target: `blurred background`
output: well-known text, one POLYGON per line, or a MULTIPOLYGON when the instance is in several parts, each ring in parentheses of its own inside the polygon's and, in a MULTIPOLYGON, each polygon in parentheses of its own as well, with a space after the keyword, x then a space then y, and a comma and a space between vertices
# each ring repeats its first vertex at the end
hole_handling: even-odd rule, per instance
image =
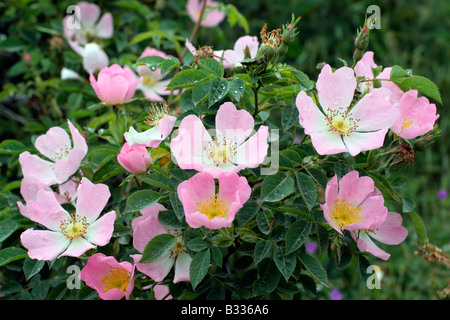
MULTIPOLYGON (((351 65, 356 31, 363 24, 367 9, 371 4, 380 7, 380 28, 371 31, 368 51, 375 51, 375 63, 384 67, 399 65, 431 80, 440 88, 443 104, 436 103, 440 117, 438 121, 442 134, 439 140, 426 150, 416 154, 416 163, 402 170, 400 174, 408 179, 403 193, 415 201, 415 210, 425 222, 430 242, 448 253, 450 249, 450 178, 449 126, 450 78, 450 2, 435 0, 357 1, 292 0, 276 1, 232 1, 223 0, 223 4, 233 4, 248 22, 248 34, 258 36, 262 26, 267 22, 268 30, 279 28, 291 20, 291 15, 302 16, 299 26, 300 33, 296 41, 290 46, 285 62, 304 72, 314 81, 320 71, 315 66, 322 61, 339 68, 346 61, 351 65)), ((7 0, 0 3, 0 131, 0 140, 17 139, 30 146, 34 137, 53 125, 60 125, 67 116, 88 122, 93 113, 85 107, 97 102, 94 91, 80 84, 60 81, 60 72, 63 65, 88 78, 80 64, 80 57, 71 50, 63 36, 61 19, 66 15, 66 8, 76 1, 47 1, 7 0)), ((184 48, 184 39, 189 38, 194 26, 186 12, 186 2, 182 0, 134 1, 106 1, 95 1, 106 12, 112 12, 114 17, 114 37, 102 43, 112 63, 132 65, 146 46, 158 47, 170 54, 179 54, 184 48), (162 34, 148 33, 153 30, 163 30, 162 34)), ((426 260, 418 251, 414 229, 409 218, 405 215, 404 223, 410 232, 408 238, 400 245, 385 248, 392 256, 387 262, 371 260, 383 269, 382 290, 372 291, 365 289, 351 271, 358 267, 355 260, 349 268, 341 270, 330 264, 328 271, 332 288, 338 290, 344 299, 438 299, 444 295, 442 290, 450 286, 449 266, 426 260)), ((238 37, 246 35, 245 22, 232 25, 225 20, 217 28, 200 28, 193 45, 212 45, 217 50, 231 48, 238 37)), ((13 204, 18 194, 18 160, 0 153, 0 187, 12 192, 11 198, 1 199, 0 205, 13 204)), ((318 291, 317 295, 305 298, 331 298, 329 292, 318 291)))

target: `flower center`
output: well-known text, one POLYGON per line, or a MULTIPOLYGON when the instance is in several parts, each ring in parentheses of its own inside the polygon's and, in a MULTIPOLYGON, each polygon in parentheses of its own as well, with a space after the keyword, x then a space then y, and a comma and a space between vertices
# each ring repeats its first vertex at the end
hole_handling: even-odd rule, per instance
POLYGON ((361 212, 361 208, 351 203, 346 203, 346 200, 336 199, 334 205, 331 209, 330 217, 331 217, 333 221, 337 223, 341 229, 348 225, 350 225, 362 221, 361 212))
POLYGON ((213 163, 218 164, 223 164, 230 163, 233 161, 236 154, 236 144, 234 140, 229 138, 225 138, 221 136, 218 136, 213 138, 213 139, 204 149, 208 157, 213 163))
POLYGON ((130 272, 129 272, 123 268, 119 267, 110 267, 110 272, 104 276, 101 280, 101 281, 104 285, 104 292, 106 292, 112 289, 119 289, 125 294, 130 281, 131 276, 130 272))
POLYGON ((230 208, 230 204, 228 201, 220 199, 219 195, 217 194, 213 196, 210 199, 195 203, 198 207, 198 211, 207 216, 210 220, 214 218, 215 217, 221 217, 221 218, 225 216, 229 213, 230 208))
POLYGON ((412 120, 403 119, 403 121, 402 130, 403 130, 409 127, 413 124, 414 121, 412 120))
POLYGON ((56 162, 57 161, 62 160, 66 160, 68 155, 70 151, 70 147, 68 146, 63 146, 58 152, 57 150, 53 156, 52 160, 56 162))
POLYGON ((280 33, 282 29, 279 29, 273 30, 267 33, 267 24, 264 24, 264 25, 260 32, 261 42, 263 44, 268 45, 275 48, 279 46, 283 41, 283 37, 280 33))
POLYGON ((62 233, 68 240, 72 241, 76 239, 85 235, 86 234, 86 230, 89 225, 87 221, 86 217, 77 215, 78 214, 72 214, 70 218, 63 220, 60 224, 60 228, 62 233))
POLYGON ((174 258, 179 257, 177 256, 183 253, 186 252, 186 248, 183 241, 182 240, 180 236, 178 240, 178 241, 170 251, 170 258, 174 258))
POLYGON ((348 116, 348 112, 340 108, 336 110, 332 110, 328 108, 327 115, 327 122, 329 128, 337 133, 342 136, 348 136, 359 127, 357 124, 360 120, 348 116))
POLYGON ((143 84, 150 87, 154 87, 157 83, 159 80, 155 75, 151 74, 147 74, 143 76, 143 84))
POLYGON ((153 103, 149 106, 149 110, 146 117, 144 121, 144 123, 149 125, 152 126, 158 126, 159 123, 161 119, 168 115, 169 115, 169 109, 167 105, 166 101, 164 101, 157 103, 153 103))

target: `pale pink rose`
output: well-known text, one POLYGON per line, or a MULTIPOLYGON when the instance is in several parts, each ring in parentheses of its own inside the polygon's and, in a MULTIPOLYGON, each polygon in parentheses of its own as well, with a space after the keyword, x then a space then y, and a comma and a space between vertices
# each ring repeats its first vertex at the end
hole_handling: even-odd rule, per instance
POLYGON ((113 18, 111 13, 105 13, 100 19, 101 9, 95 4, 82 1, 75 6, 79 9, 80 16, 77 18, 77 10, 72 14, 67 15, 63 20, 64 35, 65 35, 71 48, 80 55, 84 45, 98 38, 105 39, 110 39, 113 35, 113 18), (79 21, 75 20, 79 18, 79 21))
POLYGON ((150 168, 152 160, 146 147, 141 145, 133 145, 131 148, 126 142, 122 148, 117 158, 120 165, 128 171, 137 174, 141 174, 145 172, 150 168))
POLYGON ((128 300, 134 288, 134 278, 135 266, 128 262, 124 261, 119 263, 113 256, 106 256, 101 253, 96 253, 89 257, 85 266, 81 271, 79 275, 80 279, 86 283, 90 287, 94 289, 98 292, 100 298, 104 300, 119 300, 124 297, 128 300))
MULTIPOLYGON (((146 66, 137 66, 138 75, 144 79, 139 83, 138 87, 149 100, 158 102, 163 100, 162 95, 169 95, 172 93, 176 94, 180 91, 170 91, 166 90, 167 87, 171 80, 171 79, 161 80, 165 76, 161 74, 160 68, 152 70, 146 66)), ((139 58, 150 56, 158 56, 168 60, 169 56, 167 54, 159 50, 149 47, 147 47, 142 53, 139 58)))
POLYGON ((155 285, 154 284, 153 289, 155 295, 155 299, 158 300, 172 300, 173 297, 170 295, 169 286, 165 285, 155 285))
MULTIPOLYGON (((374 78, 372 68, 376 68, 377 66, 374 61, 374 52, 368 50, 364 55, 357 63, 354 68, 356 76, 364 78, 368 80, 373 80, 374 78)), ((375 79, 377 79, 381 82, 381 86, 391 91, 390 99, 391 103, 395 104, 399 101, 403 94, 403 91, 393 82, 385 79, 390 79, 390 75, 392 68, 391 67, 387 68, 384 68, 375 79)), ((373 90, 373 81, 364 81, 359 83, 359 88, 362 92, 369 91, 373 90)))
POLYGON ((83 47, 81 55, 83 59, 82 63, 85 70, 89 73, 93 73, 98 70, 101 70, 109 66, 109 58, 101 47, 96 43, 88 43, 83 47))
POLYGON ((202 5, 203 5, 203 1, 206 1, 206 6, 203 14, 202 19, 201 25, 205 27, 213 27, 219 25, 223 21, 226 16, 225 12, 218 11, 217 9, 213 9, 219 4, 215 1, 209 0, 188 0, 186 8, 189 15, 193 22, 197 23, 200 17, 202 5))
POLYGON ((241 66, 241 61, 245 59, 244 50, 248 46, 251 58, 255 58, 259 47, 258 37, 254 36, 242 36, 236 41, 233 50, 229 49, 224 51, 223 50, 217 51, 213 51, 216 57, 214 58, 220 62, 223 58, 223 64, 224 68, 232 68, 236 67, 241 66))
POLYGON ((440 117, 436 113, 436 105, 429 103, 429 100, 425 97, 418 97, 418 90, 410 90, 402 96, 399 102, 398 107, 400 114, 397 121, 392 125, 391 130, 404 139, 412 139, 425 134, 434 128, 435 121, 440 117))
POLYGON ((267 140, 269 135, 268 126, 261 125, 258 131, 254 135, 250 136, 254 130, 254 120, 250 113, 245 110, 237 110, 234 104, 230 102, 226 102, 220 106, 215 119, 216 128, 214 138, 210 135, 204 126, 201 119, 194 115, 188 115, 181 121, 176 138, 172 139, 170 147, 179 167, 183 169, 192 169, 211 173, 216 178, 220 173, 228 171, 237 172, 245 168, 254 168, 259 166, 264 160, 267 154, 268 148, 268 144, 267 140))
POLYGON ((209 229, 219 229, 225 227, 231 227, 236 214, 248 200, 251 194, 251 189, 245 177, 239 177, 237 173, 227 172, 222 173, 218 176, 219 190, 216 194, 216 184, 213 176, 206 172, 199 172, 191 178, 180 183, 177 189, 178 196, 183 205, 186 221, 191 227, 196 228, 203 226, 209 229))
POLYGON ((50 261, 63 256, 69 256, 78 257, 88 250, 108 244, 112 235, 116 213, 111 211, 98 218, 107 203, 110 196, 109 187, 103 184, 94 184, 86 178, 82 178, 81 182, 78 188, 75 213, 70 214, 60 205, 53 192, 41 189, 37 191, 36 200, 30 200, 27 204, 28 218, 33 221, 42 225, 49 230, 41 230, 29 229, 22 233, 20 238, 23 246, 28 249, 28 254, 31 259, 44 260, 50 261))
POLYGON ((390 245, 398 245, 407 238, 408 230, 402 226, 402 217, 400 214, 393 212, 388 212, 386 218, 382 223, 376 222, 368 228, 361 230, 356 234, 351 234, 353 238, 357 243, 358 249, 362 252, 368 252, 377 257, 384 260, 389 260, 390 254, 380 249, 372 240, 372 238, 382 243, 390 245))
POLYGON ((385 220, 387 213, 387 209, 384 205, 384 199, 379 190, 375 188, 373 180, 367 176, 359 177, 358 171, 351 171, 338 181, 337 174, 328 182, 325 192, 325 203, 321 206, 325 219, 331 227, 341 234, 343 230, 355 231, 369 228, 373 225, 377 225, 381 223, 385 220))
POLYGON ((155 148, 159 147, 160 143, 166 139, 172 131, 176 120, 176 117, 169 115, 164 115, 161 119, 157 121, 153 127, 143 132, 138 132, 134 127, 130 127, 129 131, 124 134, 125 140, 127 141, 128 145, 132 147, 136 145, 140 145, 148 147, 155 148))
POLYGON ((338 68, 334 73, 329 65, 325 65, 320 73, 316 85, 318 92, 318 97, 323 113, 309 96, 303 90, 298 94, 296 100, 296 105, 299 111, 299 121, 306 134, 310 135, 313 146, 320 155, 326 155, 349 152, 353 157, 363 151, 375 149, 382 147, 387 132, 397 119, 400 111, 389 101, 390 91, 385 88, 374 89, 350 108, 356 87, 356 80, 353 70, 347 67, 338 68))
POLYGON ((73 146, 69 136, 64 129, 57 127, 53 127, 48 130, 46 134, 39 136, 35 141, 35 147, 40 153, 51 161, 45 160, 36 155, 32 155, 27 151, 20 154, 19 161, 21 165, 23 176, 39 180, 39 183, 48 186, 55 184, 61 184, 69 179, 72 175, 76 173, 80 166, 81 162, 87 153, 88 148, 84 138, 68 119, 68 125, 72 136, 73 146))
POLYGON ((96 80, 93 74, 90 72, 90 83, 99 99, 109 105, 121 105, 133 98, 136 89, 143 77, 136 79, 136 77, 132 70, 127 66, 123 68, 116 64, 113 64, 112 66, 104 68, 99 72, 96 80))
POLYGON ((164 280, 174 266, 175 266, 174 278, 173 282, 176 283, 182 281, 190 281, 189 269, 192 258, 187 252, 182 238, 180 230, 167 228, 161 225, 158 220, 158 215, 160 211, 166 210, 166 208, 160 204, 157 203, 141 211, 142 216, 137 217, 132 221, 133 237, 133 245, 136 250, 143 253, 144 249, 148 242, 156 236, 162 234, 172 234, 179 237, 175 246, 157 260, 150 263, 140 263, 143 254, 135 254, 131 256, 134 260, 136 264, 136 268, 141 272, 158 282, 164 280))

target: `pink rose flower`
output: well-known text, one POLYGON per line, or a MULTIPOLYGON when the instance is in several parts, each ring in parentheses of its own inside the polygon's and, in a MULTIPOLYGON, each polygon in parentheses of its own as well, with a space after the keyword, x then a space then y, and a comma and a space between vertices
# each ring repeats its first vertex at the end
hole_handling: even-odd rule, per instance
POLYGON ((119 300, 124 297, 128 300, 134 288, 134 276, 135 266, 126 261, 119 263, 113 256, 106 256, 101 253, 97 253, 90 256, 85 267, 81 271, 79 277, 83 281, 90 287, 94 289, 98 292, 100 298, 104 300, 119 300))
POLYGON ((436 104, 430 104, 428 99, 425 97, 418 97, 418 90, 410 90, 401 97, 398 106, 400 113, 397 121, 392 125, 391 130, 404 139, 412 139, 425 134, 434 128, 435 121, 440 117, 436 113, 436 104))
POLYGON ((178 240, 174 247, 154 262, 148 263, 139 263, 142 257, 141 254, 132 255, 138 270, 158 282, 164 280, 171 270, 175 265, 174 283, 182 281, 190 281, 189 269, 192 258, 187 252, 181 235, 180 230, 167 228, 161 225, 158 220, 158 215, 160 211, 166 210, 166 208, 160 204, 157 203, 141 211, 142 216, 137 217, 132 221, 133 237, 133 247, 142 254, 147 243, 157 235, 169 233, 178 236, 178 240))
POLYGON ((155 148, 159 147, 160 143, 166 139, 172 131, 177 117, 169 115, 169 110, 166 103, 162 101, 162 104, 152 104, 145 123, 153 127, 143 132, 138 132, 132 127, 130 127, 129 131, 124 134, 125 139, 129 146, 140 145, 155 148))
POLYGON ((355 231, 364 229, 368 229, 372 226, 381 224, 385 220, 387 213, 387 209, 384 205, 384 199, 380 192, 375 188, 373 180, 367 176, 359 177, 358 171, 351 171, 338 181, 337 174, 328 182, 325 192, 325 203, 321 206, 325 219, 331 227, 341 234, 343 230, 355 231))
POLYGON ((177 189, 178 196, 183 205, 186 221, 191 227, 196 228, 203 226, 209 229, 218 229, 231 226, 236 214, 243 206, 249 198, 251 193, 251 189, 245 177, 239 177, 237 173, 225 172, 218 175, 219 190, 216 194, 216 184, 213 176, 206 172, 200 172, 189 179, 180 183, 177 189))
POLYGON ((71 48, 80 55, 84 45, 94 40, 95 38, 108 39, 113 36, 113 18, 111 13, 105 13, 100 19, 101 10, 99 6, 95 4, 82 1, 76 5, 79 9, 80 17, 76 16, 77 12, 66 16, 63 20, 64 35, 65 35, 71 48), (79 21, 74 20, 79 17, 79 21), (79 25, 76 24, 78 21, 79 25))
POLYGON ((234 48, 223 51, 223 50, 218 51, 214 51, 215 59, 220 62, 223 55, 223 64, 224 68, 232 68, 236 67, 241 66, 241 61, 245 59, 244 51, 248 46, 251 58, 255 58, 259 47, 258 37, 254 36, 247 36, 249 35, 238 38, 234 45, 234 48))
POLYGON ((393 212, 388 212, 386 218, 382 223, 376 222, 367 229, 359 230, 358 234, 351 234, 353 238, 357 243, 358 249, 362 252, 368 252, 377 257, 384 260, 389 260, 390 254, 380 249, 372 240, 372 238, 382 243, 390 245, 398 245, 407 238, 408 230, 402 226, 402 217, 400 214, 393 212))
POLYGON ((36 200, 27 202, 28 218, 33 221, 39 223, 49 230, 39 230, 29 229, 23 232, 20 237, 23 246, 28 249, 28 254, 31 259, 44 260, 52 260, 64 256, 78 257, 88 250, 108 244, 112 235, 116 213, 111 211, 98 218, 107 203, 110 196, 108 186, 101 184, 94 184, 86 178, 82 178, 81 182, 78 188, 75 213, 70 214, 58 202, 53 192, 41 189, 37 191, 36 200))
MULTIPOLYGON (((368 80, 373 80, 374 78, 372 68, 376 68, 377 66, 374 61, 374 52, 368 50, 361 59, 356 64, 354 69, 357 77, 362 77, 368 80)), ((392 68, 390 67, 388 68, 384 68, 375 79, 379 79, 383 88, 389 89, 391 93, 390 98, 391 103, 395 104, 399 101, 403 94, 403 91, 393 82, 385 79, 390 79, 390 75, 392 68)), ((362 92, 369 91, 373 90, 373 81, 367 81, 359 83, 359 88, 362 92)))
POLYGON ((154 284, 153 289, 155 295, 155 299, 158 300, 172 300, 173 297, 170 295, 169 286, 165 285, 155 285, 154 284))
POLYGON ((122 148, 117 158, 120 165, 128 171, 137 174, 141 174, 145 172, 150 168, 152 160, 148 152, 146 147, 141 145, 133 145, 131 148, 126 142, 122 148))
POLYGON ((136 79, 135 75, 131 69, 127 66, 123 68, 116 64, 102 69, 99 73, 96 80, 93 74, 90 72, 90 83, 99 99, 109 105, 121 105, 133 98, 136 89, 142 79, 142 78, 136 79))
POLYGON ((296 105, 299 111, 299 121, 305 133, 311 136, 313 146, 320 155, 327 155, 348 152, 353 156, 365 151, 379 148, 383 145, 386 133, 399 117, 399 110, 389 101, 390 91, 385 88, 374 89, 360 100, 350 109, 356 86, 356 80, 353 70, 347 67, 338 68, 334 73, 329 65, 325 65, 320 73, 316 85, 318 92, 318 97, 323 113, 309 96, 302 90, 296 98, 296 105))
POLYGON ((221 105, 216 115, 215 123, 216 125, 215 136, 211 137, 204 126, 200 118, 194 115, 188 115, 181 121, 177 137, 172 139, 170 147, 171 151, 181 169, 191 169, 208 172, 216 177, 221 173, 226 171, 237 172, 245 168, 254 168, 259 166, 264 160, 268 150, 268 144, 267 140, 269 134, 267 126, 261 125, 258 131, 248 139, 254 129, 254 120, 250 113, 245 110, 237 110, 233 103, 227 102, 221 105))
POLYGON ((40 136, 36 139, 35 144, 36 149, 43 155, 52 161, 45 160, 36 155, 32 155, 27 151, 20 154, 19 161, 21 165, 23 176, 38 179, 40 184, 49 186, 55 184, 61 184, 69 179, 79 168, 82 160, 87 153, 88 148, 85 140, 68 119, 68 125, 72 136, 73 146, 70 138, 64 129, 57 127, 53 127, 48 130, 46 134, 40 136))
POLYGON ((208 0, 204 0, 202 1, 198 0, 188 0, 186 8, 189 15, 193 22, 197 23, 200 17, 201 9, 203 5, 203 1, 205 1, 206 1, 206 6, 203 14, 202 19, 201 25, 205 27, 213 27, 219 25, 224 19, 226 15, 225 13, 212 8, 217 7, 218 3, 216 1, 208 0))

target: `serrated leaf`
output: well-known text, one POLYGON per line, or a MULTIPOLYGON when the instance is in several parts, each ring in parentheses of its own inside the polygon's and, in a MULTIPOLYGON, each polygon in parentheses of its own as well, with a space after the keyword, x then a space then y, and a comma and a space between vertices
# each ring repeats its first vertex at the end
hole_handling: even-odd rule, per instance
POLYGON ((260 208, 260 205, 256 202, 250 199, 250 200, 245 203, 241 209, 237 212, 236 217, 238 222, 240 226, 243 226, 251 220, 258 212, 260 208))
POLYGON ((45 260, 38 260, 27 257, 24 262, 23 270, 27 281, 33 277, 35 275, 40 272, 45 264, 45 260))
POLYGON ((160 68, 161 75, 163 75, 167 72, 176 68, 180 66, 180 62, 177 58, 173 57, 170 57, 162 61, 160 68))
POLYGON ((164 211, 160 211, 158 215, 158 220, 161 224, 162 225, 170 229, 180 229, 186 227, 185 221, 180 221, 173 210, 165 210, 164 211))
POLYGON ((198 67, 208 73, 214 76, 218 77, 222 77, 224 72, 223 67, 216 59, 212 58, 206 58, 208 59, 199 60, 197 63, 198 67))
POLYGON ((174 247, 177 242, 177 237, 171 234, 166 233, 160 234, 152 238, 147 244, 144 249, 140 263, 149 263, 153 262, 157 260, 168 251, 174 247))
POLYGON ((402 80, 400 84, 405 85, 417 90, 423 94, 437 101, 441 104, 442 104, 442 99, 440 94, 439 89, 432 81, 427 78, 422 76, 418 76, 414 75, 415 76, 408 77, 402 80))
POLYGON ((192 93, 192 101, 194 104, 196 106, 204 102, 208 99, 210 91, 210 89, 212 81, 206 81, 198 84, 193 88, 192 93))
POLYGON ((297 172, 296 175, 297 184, 299 189, 300 195, 301 197, 304 201, 309 210, 310 210, 316 205, 317 201, 317 189, 314 182, 311 177, 301 172, 297 172))
POLYGON ((419 244, 423 245, 424 243, 428 242, 427 232, 424 224, 422 219, 416 212, 412 211, 408 213, 414 226, 418 239, 419 244))
POLYGON ((185 111, 189 111, 195 108, 196 106, 193 101, 192 92, 193 94, 193 89, 191 88, 184 90, 180 97, 180 106, 181 110, 185 111))
POLYGON ((288 176, 283 172, 280 171, 275 174, 266 176, 263 181, 261 191, 261 201, 274 202, 279 201, 283 199, 287 196, 293 191, 294 185, 294 179, 290 176, 288 176))
POLYGON ((2 266, 14 261, 25 258, 28 256, 26 251, 20 248, 16 247, 10 247, 0 250, 0 266, 2 266))
POLYGON ((294 254, 291 254, 285 255, 283 251, 280 247, 277 247, 274 252, 273 257, 273 258, 278 269, 286 280, 287 282, 295 269, 296 265, 296 259, 294 254))
POLYGON ((262 233, 267 234, 270 232, 271 228, 271 223, 273 218, 269 211, 259 211, 256 218, 257 224, 259 228, 262 233))
POLYGON ((139 66, 143 65, 148 67, 150 70, 154 71, 161 66, 161 63, 165 60, 163 57, 157 56, 146 56, 137 60, 136 65, 139 66))
POLYGON ((309 78, 306 74, 301 71, 294 69, 292 69, 291 72, 292 74, 302 87, 304 87, 305 90, 310 90, 314 88, 314 84, 309 78))
POLYGON ((312 223, 302 219, 299 219, 290 226, 287 231, 285 236, 286 242, 286 254, 290 254, 302 246, 306 241, 310 233, 312 227, 312 223))
POLYGON ((160 194, 154 191, 150 190, 139 190, 130 195, 127 200, 125 209, 124 213, 138 212, 154 204, 161 198, 160 194))
POLYGON ((19 224, 14 220, 9 219, 5 219, 5 220, 0 221, 0 243, 6 239, 12 234, 19 228, 19 224))
POLYGON ((259 263, 257 267, 258 271, 258 279, 254 282, 253 289, 253 295, 256 296, 269 293, 273 291, 276 287, 280 279, 281 275, 272 259, 265 259, 259 263))
POLYGON ((196 254, 192 260, 190 266, 190 279, 193 290, 196 288, 199 283, 203 280, 207 273, 209 268, 211 257, 210 251, 209 249, 201 251, 196 254))
POLYGON ((223 99, 227 94, 229 89, 229 83, 226 79, 216 78, 212 80, 209 91, 208 104, 208 106, 211 106, 223 99))
POLYGON ((239 102, 242 97, 244 96, 245 88, 245 81, 241 79, 237 78, 232 78, 228 80, 229 82, 229 91, 228 91, 235 100, 239 102))
POLYGON ((283 109, 281 119, 282 127, 284 131, 288 131, 291 127, 298 123, 299 123, 299 113, 297 108, 293 106, 290 105, 286 105, 283 109))
POLYGON ((174 192, 170 194, 169 199, 172 207, 176 215, 181 222, 184 219, 185 215, 183 206, 181 202, 178 197, 177 193, 175 192, 174 192))
POLYGON ((202 71, 193 69, 189 69, 178 72, 173 78, 166 89, 170 91, 192 87, 199 83, 203 81, 207 81, 211 79, 211 76, 207 74, 202 71))
POLYGON ((147 175, 142 175, 141 178, 142 181, 147 184, 155 187, 170 191, 174 191, 174 185, 172 181, 170 178, 163 174, 159 172, 155 172, 147 175))
POLYGON ((304 253, 300 253, 298 256, 303 265, 311 276, 318 282, 324 286, 328 288, 328 277, 326 272, 322 265, 317 259, 310 255, 304 253))
POLYGON ((265 258, 267 257, 272 247, 272 243, 268 241, 263 240, 256 243, 254 251, 254 255, 255 263, 257 264, 265 258))
POLYGON ((208 241, 201 238, 195 238, 191 240, 190 240, 185 243, 187 247, 193 251, 199 252, 208 248, 211 247, 211 243, 208 241))

